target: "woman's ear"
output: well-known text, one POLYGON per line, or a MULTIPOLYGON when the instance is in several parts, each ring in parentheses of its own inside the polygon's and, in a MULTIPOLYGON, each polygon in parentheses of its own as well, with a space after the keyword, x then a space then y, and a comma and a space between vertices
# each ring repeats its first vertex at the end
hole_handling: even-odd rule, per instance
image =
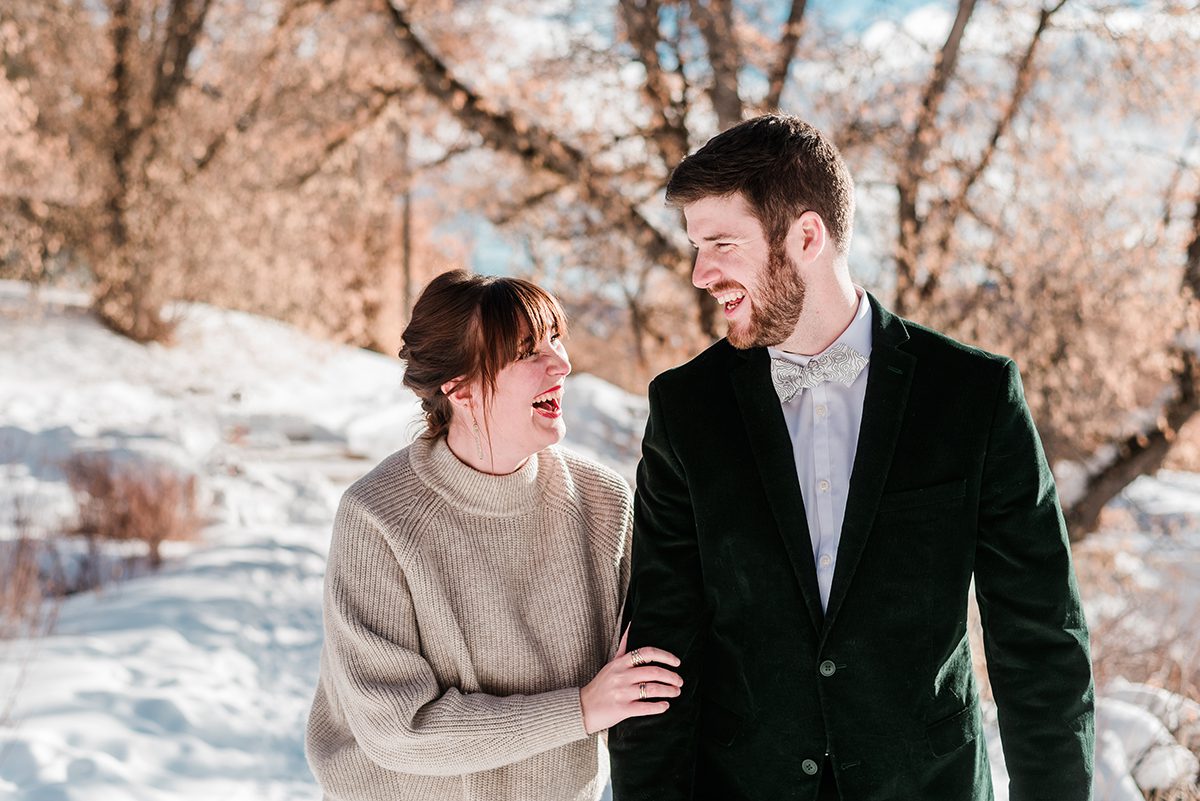
POLYGON ((472 389, 469 382, 465 381, 461 376, 444 383, 441 387, 441 392, 449 399, 452 404, 461 408, 469 408, 472 400, 472 389))

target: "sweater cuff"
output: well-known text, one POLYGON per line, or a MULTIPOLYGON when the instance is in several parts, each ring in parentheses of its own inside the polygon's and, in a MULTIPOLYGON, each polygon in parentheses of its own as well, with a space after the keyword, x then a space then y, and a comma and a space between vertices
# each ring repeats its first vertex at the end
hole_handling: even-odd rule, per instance
POLYGON ((541 725, 548 736, 563 744, 589 737, 584 725, 580 693, 578 686, 561 690, 552 691, 544 694, 545 704, 540 711, 541 725))

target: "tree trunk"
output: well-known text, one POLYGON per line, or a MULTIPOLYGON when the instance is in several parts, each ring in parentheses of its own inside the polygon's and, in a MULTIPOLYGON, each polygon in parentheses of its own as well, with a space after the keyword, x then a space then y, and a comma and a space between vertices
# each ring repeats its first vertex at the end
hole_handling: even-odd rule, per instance
POLYGON ((743 104, 739 91, 738 78, 742 63, 740 48, 736 37, 733 0, 708 0, 707 4, 699 0, 692 0, 693 17, 706 43, 713 80, 709 92, 711 101, 718 118, 718 127, 723 131, 742 120, 743 104))
POLYGON ((401 291, 403 312, 405 321, 410 320, 413 303, 412 292, 413 288, 412 275, 412 175, 410 167, 410 159, 409 138, 406 130, 402 130, 400 134, 401 139, 400 143, 402 164, 402 176, 404 183, 402 202, 401 278, 402 284, 401 291))
POLYGON ((766 113, 775 111, 778 107, 796 49, 803 27, 803 18, 806 8, 806 0, 792 0, 789 15, 780 38, 777 57, 769 76, 768 91, 764 104, 766 113))
MULTIPOLYGON (((1141 475, 1152 474, 1161 468, 1180 429, 1200 411, 1200 360, 1190 343, 1177 348, 1181 365, 1172 376, 1177 396, 1167 405, 1154 428, 1129 437, 1118 446, 1118 455, 1109 465, 1088 478, 1083 496, 1065 512, 1070 536, 1073 541, 1081 540, 1095 529, 1104 506, 1141 475)), ((1200 303, 1200 193, 1198 193, 1193 218, 1192 236, 1186 248, 1186 261, 1181 290, 1193 305, 1200 303)))
POLYGON ((926 158, 942 134, 937 123, 941 103, 950 80, 954 74, 965 29, 976 5, 976 0, 959 0, 955 21, 945 43, 939 52, 929 81, 924 91, 917 121, 909 139, 896 182, 898 194, 898 221, 896 258, 897 266, 897 282, 894 303, 896 312, 903 317, 914 313, 919 291, 917 264, 923 220, 918 213, 919 192, 926 175, 926 158))

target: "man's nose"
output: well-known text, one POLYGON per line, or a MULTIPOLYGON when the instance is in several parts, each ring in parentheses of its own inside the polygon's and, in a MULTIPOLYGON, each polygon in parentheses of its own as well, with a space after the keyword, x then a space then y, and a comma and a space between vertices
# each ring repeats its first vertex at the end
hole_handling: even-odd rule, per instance
POLYGON ((695 287, 703 289, 713 284, 718 276, 718 271, 710 265, 709 258, 701 252, 697 252, 694 262, 692 274, 692 282, 695 287))

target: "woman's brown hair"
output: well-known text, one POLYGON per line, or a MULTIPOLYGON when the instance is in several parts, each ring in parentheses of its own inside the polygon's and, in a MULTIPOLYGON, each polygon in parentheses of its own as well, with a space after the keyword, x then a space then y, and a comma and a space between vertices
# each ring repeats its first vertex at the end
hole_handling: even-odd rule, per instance
POLYGON ((558 301, 543 289, 526 280, 508 277, 475 275, 460 269, 441 274, 428 284, 415 303, 409 323, 403 333, 399 357, 407 363, 402 382, 420 398, 427 425, 425 436, 432 439, 446 435, 452 419, 452 404, 441 388, 445 383, 458 380, 459 384, 478 382, 483 389, 481 400, 485 413, 496 387, 496 378, 503 368, 535 348, 550 331, 566 336, 566 317, 558 301))

